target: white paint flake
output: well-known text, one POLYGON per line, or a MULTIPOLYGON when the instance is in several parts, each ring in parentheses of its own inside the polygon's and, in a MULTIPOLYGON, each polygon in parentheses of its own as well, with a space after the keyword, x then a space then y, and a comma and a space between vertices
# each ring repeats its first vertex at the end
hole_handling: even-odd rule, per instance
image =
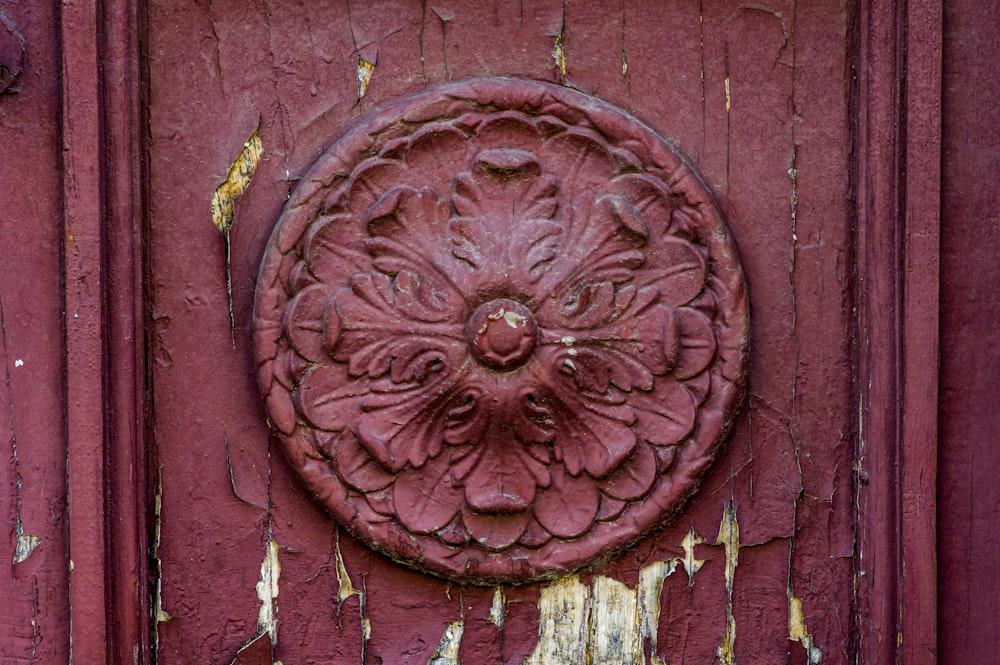
POLYGON ((258 632, 262 634, 266 632, 270 635, 272 644, 277 645, 277 610, 276 601, 279 590, 280 563, 278 557, 278 544, 271 538, 267 544, 266 553, 261 565, 260 579, 256 585, 256 591, 261 604, 258 616, 258 632))
POLYGON ((497 586, 494 591, 490 612, 489 619, 496 627, 502 629, 505 616, 505 599, 502 587, 497 586))
POLYGON ((464 630, 464 622, 461 620, 456 620, 447 627, 440 641, 438 646, 432 654, 427 665, 459 665, 458 655, 462 637, 464 630))
POLYGON ((689 579, 689 586, 693 586, 695 573, 702 567, 706 561, 695 558, 694 551, 695 546, 705 542, 704 538, 697 534, 692 527, 682 541, 681 546, 685 553, 683 563, 689 579))

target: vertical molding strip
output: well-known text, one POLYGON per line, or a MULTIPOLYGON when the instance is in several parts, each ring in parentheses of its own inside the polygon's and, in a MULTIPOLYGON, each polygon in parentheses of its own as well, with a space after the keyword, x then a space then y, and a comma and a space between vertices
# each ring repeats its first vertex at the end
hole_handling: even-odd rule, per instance
POLYGON ((141 144, 142 118, 141 114, 136 0, 64 0, 60 4, 62 67, 63 219, 66 425, 68 484, 71 663, 139 663, 148 661, 148 590, 146 570, 146 470, 143 435, 144 366, 142 341, 141 144))
POLYGON ((942 100, 943 27, 942 4, 935 0, 909 0, 906 7, 906 66, 905 102, 906 128, 904 185, 906 189, 902 277, 903 285, 901 490, 902 581, 901 585, 902 661, 908 665, 933 665, 937 660, 937 575, 936 512, 939 350, 939 299, 941 194, 942 178, 942 100))
POLYGON ((855 628, 859 663, 920 665, 936 663, 935 485, 937 444, 938 287, 940 195, 941 9, 931 0, 860 0, 858 19, 858 74, 857 365, 859 428, 856 472, 858 521, 856 567, 858 601, 855 628))
POLYGON ((95 0, 69 0, 61 4, 62 74, 63 214, 66 381, 70 607, 70 663, 98 664, 107 662, 106 547, 104 513, 105 470, 104 449, 105 433, 102 341, 104 337, 102 297, 104 275, 101 254, 101 132, 98 58, 97 11, 95 0))

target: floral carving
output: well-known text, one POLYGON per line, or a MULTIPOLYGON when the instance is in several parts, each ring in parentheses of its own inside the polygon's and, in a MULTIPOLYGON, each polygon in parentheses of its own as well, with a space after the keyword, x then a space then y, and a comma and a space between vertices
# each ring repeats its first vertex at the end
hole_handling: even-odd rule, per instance
POLYGON ((655 134, 618 110, 564 88, 523 81, 495 80, 455 84, 399 102, 341 139, 315 166, 293 195, 267 249, 258 288, 255 336, 260 381, 270 417, 291 462, 325 506, 355 534, 394 558, 461 582, 521 581, 565 573, 636 539, 678 509, 710 462, 739 400, 745 363, 747 308, 739 264, 718 210, 689 168, 655 134))

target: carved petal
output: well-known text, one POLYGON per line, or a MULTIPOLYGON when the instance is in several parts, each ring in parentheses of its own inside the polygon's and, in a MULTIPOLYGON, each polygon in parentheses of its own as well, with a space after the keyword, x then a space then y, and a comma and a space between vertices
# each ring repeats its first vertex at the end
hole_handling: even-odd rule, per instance
POLYGON ((447 455, 440 455, 420 469, 408 469, 400 473, 393 487, 394 504, 397 516, 406 528, 416 533, 430 533, 447 525, 457 513, 462 500, 462 490, 452 479, 450 461, 447 455))
POLYGON ((394 481, 394 476, 388 473, 361 447, 355 435, 351 432, 345 432, 337 443, 336 450, 336 465, 340 476, 348 485, 362 492, 373 492, 387 487, 394 481))
POLYGON ((471 536, 487 550, 500 551, 517 542, 523 533, 531 518, 531 512, 524 512, 511 515, 482 515, 467 509, 463 511, 462 519, 471 536))
POLYGON ((284 326, 292 345, 298 353, 311 362, 320 362, 326 355, 324 340, 324 317, 330 290, 322 285, 313 285, 300 292, 288 305, 284 326))
POLYGON ((611 183, 611 191, 619 194, 630 203, 649 229, 658 234, 664 234, 670 226, 672 215, 672 207, 669 193, 661 181, 646 174, 629 173, 613 179, 611 183))
POLYGON ((647 262, 642 274, 642 284, 656 287, 661 292, 661 300, 673 307, 685 305, 698 296, 704 288, 706 279, 706 268, 703 256, 692 244, 675 238, 663 238, 654 252, 647 253, 647 262))
POLYGON ((657 302, 659 294, 652 288, 636 289, 630 286, 617 290, 609 282, 586 287, 572 302, 560 309, 550 308, 543 337, 544 344, 565 347, 556 362, 569 369, 582 389, 600 393, 607 392, 610 382, 626 392, 634 389, 649 390, 653 388, 653 376, 667 373, 676 361, 678 350, 678 321, 670 308, 657 302), (561 319, 552 321, 555 314, 561 315, 561 319))
POLYGON ((423 302, 418 294, 422 288, 420 278, 411 274, 391 280, 382 273, 355 275, 349 288, 336 293, 326 314, 326 341, 333 357, 342 362, 348 362, 351 376, 367 375, 375 379, 390 371, 393 382, 418 381, 460 355, 464 346, 462 325, 455 323, 431 323, 410 317, 416 302, 423 302))
POLYGON ((558 465, 552 468, 552 487, 539 491, 535 504, 535 517, 543 527, 557 537, 564 538, 573 538, 585 532, 595 519, 599 505, 599 496, 597 488, 591 479, 583 476, 573 477, 562 470, 558 465))
POLYGON ((547 486, 551 480, 546 464, 548 456, 544 450, 534 451, 518 441, 500 439, 497 432, 494 437, 480 444, 461 462, 456 466, 455 473, 464 483, 466 500, 470 507, 479 512, 493 514, 510 514, 528 509, 534 499, 536 486, 547 486))
POLYGON ((677 364, 672 374, 679 379, 688 379, 696 376, 706 369, 715 357, 717 342, 710 323, 706 316, 695 310, 688 308, 682 308, 677 311, 681 331, 680 340, 680 352, 677 364))
POLYGON ((694 397, 686 387, 671 377, 664 377, 658 381, 656 397, 646 393, 636 393, 630 396, 629 403, 639 418, 635 428, 639 437, 655 445, 666 446, 677 444, 689 435, 693 429, 696 417, 696 402, 694 397))
POLYGON ((455 384, 453 375, 449 372, 436 375, 427 384, 413 383, 402 384, 383 379, 371 385, 371 394, 362 399, 361 405, 364 413, 358 421, 356 431, 360 444, 388 470, 396 472, 408 464, 416 469, 422 467, 428 458, 437 456, 441 452, 446 414, 455 407, 456 397, 460 389, 455 384))
POLYGON ((651 448, 646 445, 638 445, 627 461, 616 471, 601 483, 601 488, 605 494, 620 500, 632 500, 643 496, 652 486, 657 474, 657 460, 651 448))
POLYGON ((361 400, 368 391, 367 381, 348 381, 347 373, 341 365, 326 364, 314 366, 305 373, 296 393, 301 414, 317 428, 329 431, 342 431, 349 428, 359 415, 361 400))
POLYGON ((635 270, 644 264, 645 256, 641 250, 648 236, 647 227, 632 205, 619 195, 606 195, 596 198, 591 192, 578 197, 569 209, 568 228, 561 243, 559 256, 545 276, 539 290, 546 295, 552 294, 553 298, 546 301, 561 307, 587 286, 600 283, 623 284, 633 279, 635 270))
POLYGON ((531 284, 536 282, 556 255, 556 239, 562 228, 551 220, 556 208, 556 188, 552 176, 542 176, 536 159, 529 153, 517 150, 489 150, 479 154, 473 170, 456 177, 453 201, 457 215, 450 223, 454 256, 472 267, 476 275, 476 290, 486 290, 500 286, 531 284))
POLYGON ((603 478, 619 466, 630 454, 636 443, 636 438, 631 426, 635 421, 635 415, 625 403, 624 397, 616 393, 600 394, 583 391, 565 374, 558 373, 541 378, 537 399, 542 406, 549 409, 557 423, 554 447, 555 457, 564 463, 567 470, 573 477, 585 470, 592 478, 603 478))

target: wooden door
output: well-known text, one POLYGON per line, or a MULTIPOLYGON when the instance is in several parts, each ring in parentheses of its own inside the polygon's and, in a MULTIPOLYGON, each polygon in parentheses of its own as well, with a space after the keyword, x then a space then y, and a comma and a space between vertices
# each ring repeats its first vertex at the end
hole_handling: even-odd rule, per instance
MULTIPOLYGON (((0 305, 12 464, 3 474, 16 558, 4 583, 16 593, 0 632, 17 638, 0 656, 72 658, 73 662, 244 663, 748 663, 935 662, 935 515, 941 20, 934 3, 531 2, 513 3, 115 0, 101 4, 64 2, 58 15, 37 9, 0 14, 15 53, 45 52, 18 82, 61 81, 62 108, 57 132, 19 135, 18 146, 46 145, 53 198, 62 174, 62 245, 47 236, 7 266, 41 268, 62 261, 63 355, 40 348, 58 331, 59 311, 47 308, 38 338, 28 328, 29 296, 5 288, 0 305), (561 345, 561 369, 588 398, 556 415, 551 376, 522 435, 502 408, 482 429, 509 428, 551 466, 520 460, 533 482, 494 464, 507 504, 484 494, 444 513, 422 499, 441 489, 420 475, 442 447, 490 442, 498 459, 513 460, 492 434, 433 436, 401 464, 362 441, 361 425, 324 425, 310 410, 306 373, 326 362, 355 379, 343 331, 364 322, 349 294, 325 293, 320 308, 305 295, 318 277, 305 240, 338 214, 360 235, 320 254, 335 274, 341 259, 365 264, 342 274, 346 291, 383 280, 394 295, 422 293, 383 261, 424 245, 423 235, 393 236, 414 204, 470 243, 466 215, 480 176, 515 189, 535 176, 531 212, 493 229, 492 251, 448 250, 474 268, 480 258, 506 265, 520 237, 530 237, 539 275, 568 257, 614 256, 613 290, 590 289, 585 297, 640 322, 602 340, 602 351, 656 329, 665 341, 654 363, 602 362, 606 377, 583 377, 573 362, 587 345, 556 330, 529 292, 494 284, 464 297, 466 361, 505 371, 526 367, 534 347, 561 345), (66 474, 41 471, 59 457, 35 444, 47 431, 24 413, 20 395, 39 395, 38 409, 59 412, 53 386, 62 368, 66 474), (336 179, 365 183, 370 162, 409 156, 410 181, 371 179, 379 189, 355 216, 336 179), (586 454, 574 455, 551 426, 585 410, 604 413, 586 454), (615 228, 604 243, 554 241, 584 208, 615 228), (340 485, 317 482, 293 440, 304 422, 333 469, 340 485), (288 396, 274 397, 261 330, 281 327, 288 396), (477 546, 504 565, 447 567, 442 558, 477 546), (581 177, 581 151, 614 168, 609 185, 581 177), (510 312, 538 327, 528 338, 488 329, 510 312), (370 520, 399 523, 393 543, 351 519, 367 505, 370 520), (447 151, 455 132, 482 142, 470 163, 447 151), (290 243, 268 240, 302 210, 313 216, 290 243), (293 337, 311 325, 324 336, 321 361, 293 337), (35 358, 48 382, 43 391, 19 371, 35 358), (437 177, 457 185, 446 205, 429 194, 437 177), (415 500, 404 517, 397 490, 407 472, 415 500), (692 291, 665 276, 664 264, 700 281, 692 291), (685 399, 695 402, 682 428, 668 418, 685 399), (636 272, 661 266, 641 298, 636 272), (434 538, 437 554, 423 556, 408 544, 434 538), (712 349, 689 377, 690 349, 712 349), (467 506, 492 514, 475 528, 467 506), (341 454, 367 478, 349 480, 341 454), (532 511, 511 537, 512 516, 532 511), (506 127, 488 141, 483 126, 506 127)), ((423 379, 442 363, 369 371, 370 378, 423 379)), ((0 97, 5 123, 24 123, 29 98, 15 89, 21 97, 0 97)), ((4 172, 23 174, 34 158, 20 154, 4 172)), ((586 314, 582 286, 563 305, 586 314)), ((556 295, 563 282, 528 273, 556 295)))

